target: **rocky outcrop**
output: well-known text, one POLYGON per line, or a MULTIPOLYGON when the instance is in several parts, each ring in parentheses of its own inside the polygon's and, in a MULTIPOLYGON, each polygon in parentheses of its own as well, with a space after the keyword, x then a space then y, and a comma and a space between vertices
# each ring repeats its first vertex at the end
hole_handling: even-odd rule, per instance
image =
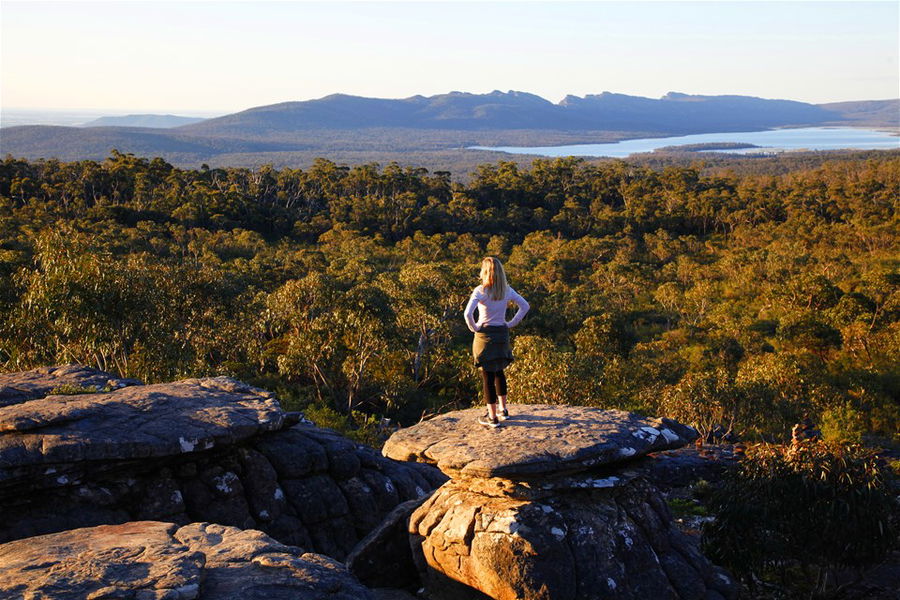
POLYGON ((127 387, 108 393, 47 396, 0 409, 0 490, 14 490, 76 480, 95 465, 180 455, 230 445, 260 433, 281 429, 288 417, 281 409, 273 394, 226 377, 194 379, 165 384, 127 387))
POLYGON ((140 521, 78 529, 0 544, 0 598, 40 598, 48 600, 102 599, 167 600, 373 600, 373 594, 352 577, 340 563, 318 554, 307 553, 298 548, 281 544, 260 532, 206 523, 194 523, 182 526, 154 521, 140 521))
POLYGON ((649 454, 649 459, 641 462, 640 466, 645 470, 647 478, 663 490, 688 486, 699 480, 711 482, 719 481, 727 469, 735 465, 740 455, 737 448, 730 444, 720 444, 716 445, 708 445, 698 448, 693 446, 649 454))
MULTIPOLYGON (((0 407, 0 542, 77 528, 142 520, 165 521, 183 525, 203 521, 265 532, 279 541, 341 559, 400 502, 425 496, 447 479, 436 469, 425 464, 398 463, 332 432, 303 421, 302 414, 283 412, 273 394, 229 378, 220 377, 127 387, 103 393, 47 396, 0 407)), ((45 373, 44 388, 57 388, 45 373)), ((94 374, 97 380, 114 379, 110 374, 94 374)))
POLYGON ((654 451, 680 447, 698 437, 693 429, 669 419, 649 419, 623 411, 570 406, 529 405, 521 408, 514 420, 497 430, 480 427, 475 421, 484 409, 473 409, 448 413, 395 433, 384 446, 384 455, 399 460, 413 460, 434 464, 443 472, 453 477, 498 477, 516 480, 583 471, 596 465, 621 463, 654 451))
POLYGON ((619 411, 557 406, 515 406, 512 418, 495 431, 475 423, 481 408, 450 413, 394 434, 382 455, 281 409, 274 394, 223 376, 147 386, 95 371, 68 366, 3 376, 0 392, 0 544, 0 597, 89 598, 392 598, 424 581, 433 599, 466 598, 589 600, 596 598, 731 598, 734 588, 728 575, 710 564, 675 526, 652 479, 661 472, 695 471, 695 465, 669 453, 697 437, 692 429, 666 419, 647 419, 619 411), (331 559, 345 560, 359 581, 331 559))
POLYGON ((98 391, 116 389, 131 385, 141 385, 140 380, 119 378, 105 372, 79 365, 69 365, 42 367, 30 371, 11 373, 0 373, 0 407, 48 396, 53 389, 66 388, 71 391, 78 390, 98 391))
POLYGON ((674 526, 665 501, 647 476, 649 459, 636 460, 652 451, 676 448, 697 438, 694 430, 669 420, 644 419, 627 413, 587 408, 531 405, 513 407, 511 418, 495 431, 475 424, 482 408, 454 412, 396 433, 383 449, 387 457, 429 461, 453 477, 410 515, 408 526, 413 554, 432 599, 566 600, 670 598, 711 600, 735 597, 737 588, 728 575, 705 559, 692 541, 674 526))

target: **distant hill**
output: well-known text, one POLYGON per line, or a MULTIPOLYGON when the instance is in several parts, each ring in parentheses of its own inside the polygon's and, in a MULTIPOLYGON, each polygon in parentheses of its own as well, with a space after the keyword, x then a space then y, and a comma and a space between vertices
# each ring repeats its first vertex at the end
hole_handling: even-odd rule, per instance
POLYGON ((658 129, 677 134, 757 130, 777 127, 820 124, 832 117, 832 113, 816 105, 786 100, 774 100, 743 96, 701 96, 671 92, 659 99, 652 99, 605 92, 599 95, 589 95, 583 98, 567 96, 559 105, 584 120, 619 129, 635 128, 658 129))
POLYGON ((846 124, 860 124, 875 127, 897 127, 900 120, 900 99, 831 103, 818 105, 833 114, 840 115, 836 122, 846 124))
POLYGON ((428 97, 418 96, 402 99, 379 99, 337 94, 314 100, 267 105, 175 127, 159 128, 159 119, 182 118, 168 115, 137 115, 99 119, 90 128, 28 126, 3 128, 0 138, 0 153, 28 158, 101 159, 109 155, 111 149, 143 155, 161 156, 178 165, 195 166, 201 163, 242 165, 298 161, 308 164, 312 157, 348 157, 381 162, 415 154, 420 164, 427 164, 429 152, 442 157, 470 153, 467 146, 544 145, 606 142, 629 138, 836 124, 900 128, 900 100, 851 102, 819 105, 736 95, 706 96, 672 92, 658 99, 609 93, 580 97, 568 96, 557 105, 531 93, 496 91, 486 94, 455 92, 428 97), (108 119, 127 119, 130 126, 96 126, 113 123, 108 119), (149 127, 144 119, 152 119, 157 125, 149 127))
POLYGON ((196 123, 206 120, 202 118, 188 117, 174 115, 142 114, 134 114, 136 115, 114 116, 105 116, 86 123, 81 126, 86 127, 130 127, 153 128, 172 128, 196 123))
POLYGON ((50 126, 20 126, 3 129, 0 139, 0 153, 37 158, 58 158, 62 160, 98 159, 107 157, 113 148, 143 156, 173 157, 174 162, 201 160, 227 152, 243 153, 295 151, 309 149, 305 145, 251 140, 194 137, 169 130, 143 128, 98 127, 85 128, 50 126), (22 147, 30 148, 27 154, 15 149, 22 147))
POLYGON ((391 128, 444 129, 469 131, 507 129, 542 129, 561 130, 584 129, 588 123, 573 118, 557 105, 535 95, 513 91, 506 93, 497 91, 481 95, 457 92, 429 97, 417 96, 404 99, 379 99, 337 94, 315 100, 300 102, 289 102, 253 108, 237 113, 207 120, 202 123, 186 127, 186 131, 211 135, 243 135, 268 131, 288 132, 315 129, 391 128))
POLYGON ((674 93, 655 99, 609 93, 583 97, 568 96, 558 105, 529 93, 496 91, 483 95, 455 92, 429 97, 418 96, 395 100, 367 98, 339 94, 304 102, 290 102, 254 108, 184 127, 185 131, 207 135, 255 135, 267 131, 288 131, 382 127, 398 127, 424 129, 447 129, 471 131, 519 129, 556 130, 656 131, 667 133, 734 131, 784 126, 818 124, 834 118, 835 113, 816 105, 784 100, 772 100, 740 96, 696 96, 674 93))

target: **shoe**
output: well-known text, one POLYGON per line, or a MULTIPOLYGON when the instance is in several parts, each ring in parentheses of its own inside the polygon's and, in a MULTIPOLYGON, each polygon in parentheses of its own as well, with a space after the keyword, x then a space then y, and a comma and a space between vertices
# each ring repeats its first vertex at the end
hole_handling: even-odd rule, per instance
POLYGON ((508 417, 508 411, 497 411, 497 416, 500 421, 505 421, 508 417))
POLYGON ((499 421, 497 418, 491 419, 486 416, 478 418, 478 422, 479 424, 493 428, 499 427, 499 421))
MULTIPOLYGON (((509 415, 508 410, 503 410, 502 412, 498 411, 497 416, 499 421, 503 421, 507 419, 508 419, 509 415)), ((489 419, 489 413, 486 411, 483 416, 484 419, 489 419)))

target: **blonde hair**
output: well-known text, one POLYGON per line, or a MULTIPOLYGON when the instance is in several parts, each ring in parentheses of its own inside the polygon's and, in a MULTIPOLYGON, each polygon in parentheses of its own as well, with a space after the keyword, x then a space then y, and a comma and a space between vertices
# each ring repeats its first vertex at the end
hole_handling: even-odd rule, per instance
POLYGON ((503 300, 507 295, 509 287, 502 264, 499 259, 492 257, 485 257, 482 262, 480 275, 483 289, 488 293, 492 300, 503 300))

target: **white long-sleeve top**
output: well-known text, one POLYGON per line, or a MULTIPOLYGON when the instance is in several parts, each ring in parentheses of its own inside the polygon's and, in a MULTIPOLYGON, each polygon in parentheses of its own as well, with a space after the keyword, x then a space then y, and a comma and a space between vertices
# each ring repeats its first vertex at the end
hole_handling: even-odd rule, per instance
POLYGON ((464 317, 470 331, 475 332, 486 326, 505 325, 509 328, 515 327, 524 317, 530 308, 528 302, 512 288, 508 286, 508 292, 505 298, 501 300, 493 300, 480 284, 474 289, 464 310, 464 317), (507 305, 511 301, 518 306, 518 310, 511 320, 507 322, 505 318, 507 305), (477 307, 479 311, 479 320, 475 322, 474 313, 477 307))

